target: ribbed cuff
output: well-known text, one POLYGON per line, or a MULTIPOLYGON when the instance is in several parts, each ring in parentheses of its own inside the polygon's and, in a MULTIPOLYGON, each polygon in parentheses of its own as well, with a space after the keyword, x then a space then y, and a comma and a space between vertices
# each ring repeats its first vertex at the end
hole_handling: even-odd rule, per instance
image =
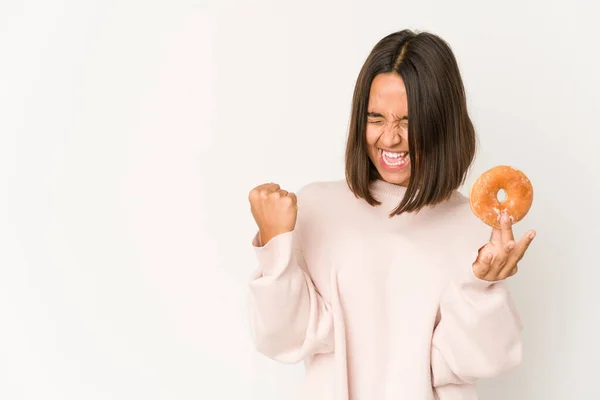
POLYGON ((263 276, 277 275, 281 273, 285 270, 292 260, 293 254, 293 231, 289 231, 278 235, 269 240, 266 245, 262 245, 259 231, 256 233, 252 241, 252 245, 259 263, 263 276))

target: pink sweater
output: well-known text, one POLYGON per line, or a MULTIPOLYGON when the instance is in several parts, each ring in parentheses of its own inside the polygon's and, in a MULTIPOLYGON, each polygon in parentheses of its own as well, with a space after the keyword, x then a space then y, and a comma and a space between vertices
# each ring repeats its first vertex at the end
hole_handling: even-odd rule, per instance
POLYGON ((472 214, 466 197, 457 192, 446 203, 418 212, 388 219, 388 213, 400 202, 406 188, 379 180, 372 183, 373 192, 382 205, 375 208, 351 194, 344 181, 312 183, 298 191, 298 218, 295 230, 275 237, 263 247, 257 233, 252 243, 258 259, 258 267, 249 284, 249 308, 252 336, 258 351, 271 358, 286 363, 305 362, 306 375, 300 391, 290 388, 290 398, 317 400, 467 400, 478 399, 475 384, 477 379, 497 376, 515 368, 521 361, 521 324, 505 282, 488 282, 477 278, 471 269, 478 249, 489 240, 491 230, 472 214))

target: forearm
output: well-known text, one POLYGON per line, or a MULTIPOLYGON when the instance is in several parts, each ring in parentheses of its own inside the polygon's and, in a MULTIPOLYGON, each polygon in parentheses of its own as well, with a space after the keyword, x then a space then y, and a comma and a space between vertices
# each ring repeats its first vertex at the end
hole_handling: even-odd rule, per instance
POLYGON ((302 266, 303 262, 301 250, 294 247, 293 241, 294 231, 274 236, 265 246, 256 246, 259 266, 249 285, 249 310, 252 334, 257 349, 268 357, 284 362, 297 362, 314 353, 333 351, 332 330, 332 319, 330 307, 319 294, 307 273, 302 266))
POLYGON ((511 370, 520 364, 522 355, 521 330, 521 322, 505 282, 487 282, 470 275, 466 279, 451 283, 440 304, 441 319, 434 332, 432 343, 432 353, 431 358, 434 387, 450 383, 472 383, 479 378, 487 378, 500 375, 511 370))

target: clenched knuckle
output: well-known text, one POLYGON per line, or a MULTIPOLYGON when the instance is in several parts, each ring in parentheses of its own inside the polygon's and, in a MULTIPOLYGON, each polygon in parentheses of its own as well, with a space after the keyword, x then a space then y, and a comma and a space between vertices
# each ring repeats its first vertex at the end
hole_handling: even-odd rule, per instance
POLYGON ((257 198, 258 193, 256 189, 254 189, 250 191, 248 196, 249 200, 253 201, 254 200, 257 198))

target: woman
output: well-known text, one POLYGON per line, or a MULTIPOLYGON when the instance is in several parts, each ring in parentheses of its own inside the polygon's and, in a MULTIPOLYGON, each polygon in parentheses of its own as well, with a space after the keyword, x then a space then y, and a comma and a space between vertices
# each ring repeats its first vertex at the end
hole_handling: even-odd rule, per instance
POLYGON ((268 357, 285 363, 306 362, 306 375, 300 399, 419 400, 477 399, 476 379, 497 376, 514 368, 521 362, 521 324, 504 280, 516 273, 517 265, 536 233, 530 230, 517 244, 508 217, 501 215, 502 229, 490 229, 472 214, 467 199, 456 190, 463 184, 475 154, 476 140, 473 126, 468 115, 463 84, 454 55, 448 45, 434 34, 403 31, 386 36, 375 46, 361 70, 355 88, 346 155, 346 180, 311 183, 294 195, 271 182, 254 188, 249 195, 251 210, 259 228, 253 242, 259 265, 249 284, 251 330, 257 349, 268 357))

